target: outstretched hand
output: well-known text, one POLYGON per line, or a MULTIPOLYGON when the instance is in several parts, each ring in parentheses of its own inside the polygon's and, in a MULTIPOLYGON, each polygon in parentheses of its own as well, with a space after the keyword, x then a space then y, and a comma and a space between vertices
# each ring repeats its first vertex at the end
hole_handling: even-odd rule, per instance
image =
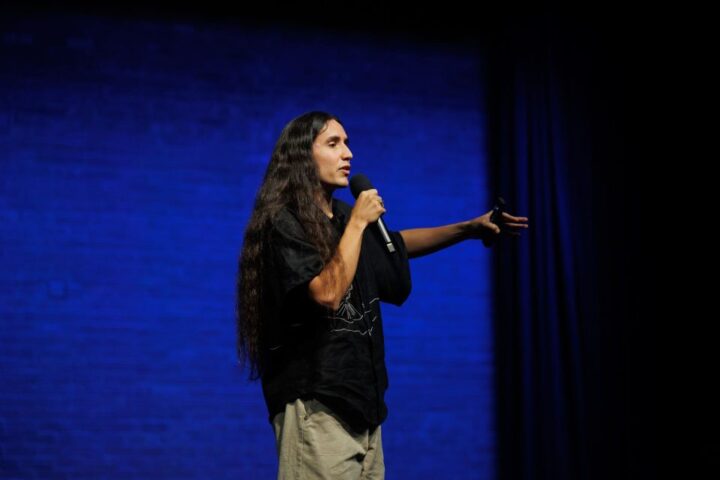
POLYGON ((528 228, 528 217, 520 217, 511 215, 506 212, 502 212, 502 222, 501 227, 490 221, 492 210, 485 214, 468 221, 466 227, 467 238, 474 239, 481 239, 485 246, 489 246, 496 242, 502 234, 515 237, 520 237, 521 231, 528 228))

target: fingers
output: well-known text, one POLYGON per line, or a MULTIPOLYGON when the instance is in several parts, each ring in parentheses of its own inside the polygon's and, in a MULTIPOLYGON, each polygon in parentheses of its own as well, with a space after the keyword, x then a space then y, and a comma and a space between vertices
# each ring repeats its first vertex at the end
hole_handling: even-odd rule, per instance
POLYGON ((382 204, 382 197, 379 196, 377 189, 369 189, 363 191, 358 195, 360 196, 367 197, 371 199, 375 198, 376 199, 382 204))
POLYGON ((381 199, 381 197, 380 197, 377 189, 367 189, 369 190, 365 190, 360 193, 361 196, 367 196, 371 198, 375 197, 379 199, 381 199))
POLYGON ((360 215, 371 222, 377 220, 379 216, 386 212, 385 206, 381 197, 376 189, 372 188, 371 189, 362 191, 358 196, 357 200, 355 203, 358 209, 358 212, 365 212, 360 215))
POLYGON ((503 212, 503 216, 511 220, 518 221, 528 221, 528 217, 519 217, 513 216, 507 213, 508 212, 503 212))

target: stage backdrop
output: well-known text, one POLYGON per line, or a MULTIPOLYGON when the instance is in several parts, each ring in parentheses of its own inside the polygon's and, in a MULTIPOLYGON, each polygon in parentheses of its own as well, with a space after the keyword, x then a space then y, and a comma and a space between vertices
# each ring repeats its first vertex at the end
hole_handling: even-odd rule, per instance
MULTIPOLYGON (((469 219, 489 210, 483 56, 474 48, 419 42, 400 37, 227 23, 95 16, 33 14, 6 21, 0 45, 0 284, 0 476, 4 478, 273 478, 277 462, 273 435, 258 382, 250 383, 237 365, 234 315, 235 277, 244 229, 274 143, 283 127, 291 118, 310 110, 326 110, 340 116, 352 141, 354 173, 366 173, 385 200, 387 226, 393 230, 441 225, 469 219)), ((495 475, 493 360, 489 274, 491 252, 478 242, 467 242, 411 262, 413 292, 403 306, 383 305, 390 386, 386 398, 390 410, 382 435, 388 478, 437 479, 492 479, 495 475)), ((335 195, 353 204, 349 190, 335 195)))

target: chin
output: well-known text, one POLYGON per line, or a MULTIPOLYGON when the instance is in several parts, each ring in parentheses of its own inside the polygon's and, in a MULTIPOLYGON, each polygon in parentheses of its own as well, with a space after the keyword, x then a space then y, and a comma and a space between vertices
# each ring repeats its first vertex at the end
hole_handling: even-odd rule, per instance
POLYGON ((322 182, 324 188, 329 191, 333 191, 337 189, 343 188, 347 188, 349 185, 349 181, 344 181, 346 182, 336 182, 330 183, 322 182))

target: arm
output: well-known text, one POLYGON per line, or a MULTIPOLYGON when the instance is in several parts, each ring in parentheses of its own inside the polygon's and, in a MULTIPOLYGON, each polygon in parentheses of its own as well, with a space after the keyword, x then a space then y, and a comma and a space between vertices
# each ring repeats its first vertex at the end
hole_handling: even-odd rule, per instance
POLYGON ((363 234, 366 224, 352 217, 346 227, 333 258, 317 276, 313 278, 309 285, 310 296, 318 303, 334 310, 339 308, 343 297, 356 273, 362 242, 363 234), (345 263, 344 275, 340 276, 340 271, 337 264, 340 260, 345 263), (333 277, 337 280, 333 286, 333 277))
POLYGON ((420 228, 404 230, 399 232, 403 238, 407 248, 409 258, 414 258, 430 254, 453 245, 468 238, 467 233, 467 222, 461 222, 443 226, 428 228, 420 228))
POLYGON ((343 298, 351 283, 356 273, 363 237, 363 233, 368 224, 375 221, 385 210, 375 188, 363 191, 359 194, 335 253, 332 258, 318 275, 312 279, 309 285, 309 294, 315 301, 335 311, 339 308, 343 298), (344 270, 342 276, 339 266, 342 262, 344 270))
MULTIPOLYGON (((481 239, 486 247, 490 247, 501 232, 500 228, 489 220, 493 210, 471 220, 437 227, 412 229, 400 231, 407 248, 409 258, 414 258, 426 255, 448 247, 466 239, 481 239)), ((520 236, 519 231, 528 227, 527 223, 528 217, 517 217, 504 212, 503 219, 504 232, 509 235, 520 236)))

